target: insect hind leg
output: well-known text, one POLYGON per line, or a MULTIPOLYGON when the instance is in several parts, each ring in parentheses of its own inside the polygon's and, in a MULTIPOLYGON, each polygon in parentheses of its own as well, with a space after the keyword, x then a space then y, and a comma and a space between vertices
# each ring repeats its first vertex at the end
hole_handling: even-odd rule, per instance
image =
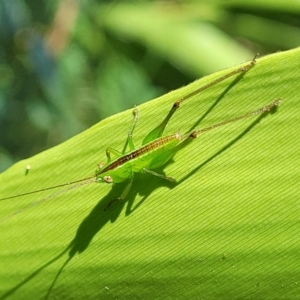
POLYGON ((228 73, 220 77, 219 77, 213 81, 200 87, 185 95, 173 103, 172 107, 167 115, 161 123, 151 131, 150 131, 144 139, 142 143, 142 145, 144 145, 152 141, 157 138, 161 137, 170 119, 180 106, 182 102, 194 96, 199 94, 203 91, 219 83, 228 78, 241 73, 244 73, 251 69, 256 63, 256 59, 259 54, 257 53, 252 60, 243 66, 228 73))

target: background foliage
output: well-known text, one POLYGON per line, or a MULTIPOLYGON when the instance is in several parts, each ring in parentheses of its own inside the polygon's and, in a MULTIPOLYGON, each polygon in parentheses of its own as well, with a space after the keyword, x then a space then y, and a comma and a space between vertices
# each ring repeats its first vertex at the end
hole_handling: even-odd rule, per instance
POLYGON ((182 86, 204 75, 249 59, 257 52, 265 54, 288 49, 299 45, 300 36, 299 5, 294 1, 183 1, 124 1, 118 2, 92 1, 43 1, 3 0, 0 4, 0 74, 1 78, 0 101, 0 170, 4 170, 15 161, 32 155, 59 143, 94 124, 103 118, 153 98, 168 91, 182 86))
MULTIPOLYGON (((175 156, 174 161, 161 170, 176 178, 178 183, 173 186, 143 173, 137 176, 127 201, 115 206, 107 212, 102 211, 109 200, 120 193, 123 186, 92 185, 58 196, 46 204, 35 207, 0 224, 0 299, 40 298, 59 299, 146 299, 202 298, 209 299, 297 299, 299 294, 299 191, 299 94, 300 50, 296 49, 260 58, 257 65, 243 76, 225 81, 185 103, 172 120, 166 132, 187 131, 192 126, 203 127, 262 106, 279 97, 284 100, 276 113, 232 125, 204 135, 175 156)), ((48 143, 68 130, 80 130, 81 126, 97 122, 101 111, 112 107, 110 114, 115 113, 113 99, 130 108, 148 91, 149 97, 184 84, 198 74, 210 73, 217 69, 249 59, 254 52, 266 53, 297 46, 298 9, 293 2, 243 1, 178 3, 172 2, 101 3, 83 2, 77 7, 75 2, 61 2, 69 5, 62 18, 72 30, 72 35, 60 33, 66 39, 51 39, 61 6, 51 1, 40 7, 19 1, 22 10, 49 24, 46 28, 40 25, 14 34, 13 46, 6 53, 13 63, 31 71, 18 76, 11 66, 4 68, 5 74, 3 93, 17 93, 13 99, 2 97, 1 120, 6 120, 10 113, 27 133, 21 133, 18 141, 31 141, 30 146, 37 145, 38 135, 30 123, 39 125, 48 143), (30 99, 30 104, 20 104, 24 98, 30 99), (32 37, 36 47, 29 47, 32 37), (49 12, 50 17, 42 13, 44 8, 49 12), (125 98, 134 101, 125 105, 125 98), (31 76, 39 83, 36 87, 31 76), (46 41, 40 44, 40 36, 46 41), (29 56, 33 48, 35 55, 29 56)), ((45 187, 91 175, 97 163, 104 159, 107 145, 121 149, 133 119, 129 110, 106 119, 64 143, 16 164, 0 176, 0 197, 45 187), (27 163, 33 167, 26 176, 27 163)), ((147 132, 164 117, 174 100, 230 70, 224 70, 139 107, 141 117, 134 137, 137 146, 147 132)), ((2 202, 0 219, 43 196, 37 195, 2 202)), ((17 127, 15 122, 9 131, 7 125, 4 136, 17 127)), ((10 3, 3 1, 5 10, 10 3)))

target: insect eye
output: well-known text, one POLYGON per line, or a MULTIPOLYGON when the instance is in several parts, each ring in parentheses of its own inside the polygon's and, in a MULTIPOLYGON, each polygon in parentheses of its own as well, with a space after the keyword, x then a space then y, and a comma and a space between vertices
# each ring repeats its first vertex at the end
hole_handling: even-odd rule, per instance
POLYGON ((113 181, 112 177, 110 176, 104 176, 103 178, 106 183, 112 183, 113 181))

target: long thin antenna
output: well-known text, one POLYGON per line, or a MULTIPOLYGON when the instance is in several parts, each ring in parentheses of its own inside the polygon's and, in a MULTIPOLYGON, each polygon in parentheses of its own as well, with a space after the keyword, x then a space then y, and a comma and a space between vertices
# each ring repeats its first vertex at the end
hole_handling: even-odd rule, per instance
MULTIPOLYGON (((57 196, 66 192, 77 188, 83 185, 85 185, 91 183, 96 182, 96 179, 87 179, 87 180, 71 186, 65 189, 59 191, 55 193, 45 197, 22 208, 9 215, 8 215, 2 219, 0 219, 0 223, 6 220, 11 218, 16 215, 34 206, 36 206, 43 202, 47 201, 57 196)), ((24 194, 21 194, 22 196, 27 194, 31 194, 32 193, 28 193, 24 194)), ((47 188, 46 190, 50 189, 51 188, 47 188)), ((76 181, 79 182, 80 180, 76 181)), ((53 187, 54 188, 58 186, 53 187)), ((16 196, 11 197, 12 198, 16 196)), ((64 185, 59 185, 62 186, 64 185)), ((43 190, 38 190, 41 191, 43 190)))
POLYGON ((189 134, 191 138, 196 138, 198 135, 216 128, 220 127, 229 123, 235 122, 235 121, 247 118, 252 116, 257 115, 262 113, 271 111, 271 109, 279 105, 282 100, 283 99, 276 99, 276 100, 269 104, 259 109, 243 115, 232 118, 216 124, 210 126, 199 130, 194 131, 189 134))
POLYGON ((6 200, 14 198, 28 195, 36 193, 53 189, 60 187, 61 187, 69 185, 74 184, 81 182, 86 181, 90 179, 95 178, 95 175, 87 177, 86 178, 70 182, 49 187, 33 191, 24 193, 11 196, 2 198, 0 198, 0 201, 6 200))

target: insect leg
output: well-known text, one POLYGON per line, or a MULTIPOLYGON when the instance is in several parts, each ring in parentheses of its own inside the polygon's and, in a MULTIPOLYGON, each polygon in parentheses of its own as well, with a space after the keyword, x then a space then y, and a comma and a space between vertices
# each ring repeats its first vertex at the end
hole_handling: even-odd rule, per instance
POLYGON ((199 130, 196 130, 188 134, 188 137, 192 138, 196 138, 198 135, 216 128, 218 128, 225 125, 236 121, 245 119, 256 115, 263 114, 267 114, 273 111, 277 108, 277 106, 281 103, 282 99, 276 99, 271 103, 263 107, 251 112, 224 121, 210 126, 199 130))
POLYGON ((166 176, 162 174, 155 172, 155 171, 144 168, 143 167, 143 171, 146 173, 148 173, 161 178, 169 181, 174 182, 175 180, 174 178, 166 176))
POLYGON ((108 164, 111 160, 111 153, 115 155, 117 157, 121 156, 122 154, 121 152, 113 148, 109 147, 106 150, 106 155, 108 160, 107 162, 108 164))
POLYGON ((203 86, 202 86, 174 102, 174 103, 171 109, 165 118, 158 126, 148 133, 148 134, 144 139, 142 145, 146 144, 157 138, 162 136, 163 133, 166 126, 173 115, 180 106, 182 102, 193 96, 198 94, 207 89, 232 76, 242 73, 246 72, 250 69, 255 65, 258 54, 256 54, 252 60, 247 64, 218 78, 211 82, 203 86))
POLYGON ((106 150, 106 155, 108 159, 107 163, 109 163, 111 160, 111 153, 118 157, 122 156, 126 151, 127 146, 129 145, 131 151, 135 149, 134 146, 132 138, 133 132, 137 122, 138 118, 138 110, 136 106, 133 111, 134 119, 132 126, 129 132, 128 131, 128 136, 127 138, 123 149, 122 152, 119 151, 113 148, 109 147, 106 150))
POLYGON ((133 182, 133 180, 134 176, 132 175, 129 180, 125 188, 120 196, 113 199, 107 204, 104 210, 106 211, 114 202, 119 201, 117 202, 124 200, 128 194, 132 186, 133 182))
POLYGON ((124 200, 127 196, 131 188, 133 183, 133 178, 135 177, 131 176, 128 183, 122 193, 117 199, 120 200, 124 200))
POLYGON ((133 110, 133 115, 134 117, 132 126, 129 131, 128 133, 128 137, 127 138, 124 146, 122 152, 122 154, 126 153, 126 149, 129 144, 130 151, 131 151, 135 149, 132 137, 133 136, 133 132, 135 128, 136 124, 138 120, 139 114, 138 108, 135 106, 133 110))

